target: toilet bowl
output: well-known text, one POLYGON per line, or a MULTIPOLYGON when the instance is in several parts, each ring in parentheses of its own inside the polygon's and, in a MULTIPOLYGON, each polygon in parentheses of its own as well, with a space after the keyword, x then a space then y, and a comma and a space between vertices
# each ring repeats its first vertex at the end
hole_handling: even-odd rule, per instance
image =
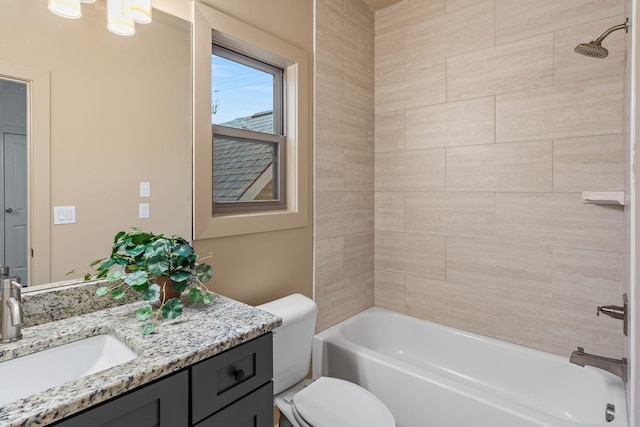
POLYGON ((305 379, 309 370, 312 342, 317 314, 317 305, 310 299, 300 294, 295 294, 256 307, 279 316, 283 319, 282 325, 273 331, 274 395, 274 402, 281 412, 280 427, 395 427, 396 423, 391 413, 384 403, 370 392, 356 384, 338 378, 321 377, 313 381, 305 379))

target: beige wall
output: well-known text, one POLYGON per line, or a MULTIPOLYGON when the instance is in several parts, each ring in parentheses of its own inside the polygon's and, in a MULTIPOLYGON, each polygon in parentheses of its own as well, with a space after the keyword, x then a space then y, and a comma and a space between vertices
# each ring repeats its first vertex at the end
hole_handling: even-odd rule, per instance
POLYGON ((316 120, 315 251, 315 298, 320 307, 317 329, 321 330, 373 305, 373 270, 374 236, 373 232, 374 184, 373 178, 374 166, 374 97, 373 51, 374 13, 358 1, 337 1, 317 0, 316 5, 316 120))
MULTIPOLYGON (((61 18, 49 12, 45 1, 6 0, 0 7, 0 60, 48 71, 51 78, 51 177, 44 177, 51 190, 51 206, 76 205, 77 224, 51 226, 51 281, 70 279, 64 274, 72 269, 83 270, 93 260, 108 255, 114 234, 119 230, 137 226, 159 233, 173 233, 189 236, 191 232, 191 158, 190 33, 189 23, 157 13, 153 25, 138 27, 135 37, 119 37, 107 31, 103 3, 83 4, 83 18, 75 20, 61 18), (138 220, 139 181, 151 181, 150 220, 138 220)), ((34 141, 36 152, 40 141, 34 141)))
MULTIPOLYGON (((307 227, 293 229, 194 241, 194 247, 199 254, 213 252, 217 253, 211 261, 214 271, 214 279, 207 285, 214 291, 250 304, 259 304, 297 291, 311 297, 313 293, 312 219, 309 218, 307 227)), ((231 2, 224 0, 208 0, 203 3, 228 15, 295 46, 309 53, 309 59, 313 54, 313 2, 290 0, 278 0, 266 2, 262 0, 244 0, 231 2)), ((303 170, 311 183, 312 169, 303 170)), ((311 195, 312 190, 310 185, 302 190, 311 195)), ((307 99, 308 105, 312 105, 313 99, 307 99)), ((310 134, 307 141, 313 141, 310 134)))
POLYGON ((452 326, 567 356, 578 344, 595 353, 620 358, 623 352, 622 323, 595 313, 597 305, 621 303, 622 284, 623 210, 619 207, 582 204, 581 191, 623 189, 623 82, 625 35, 621 30, 611 35, 604 44, 611 52, 605 61, 574 55, 574 45, 592 40, 609 27, 623 22, 623 1, 543 0, 534 6, 520 0, 430 1, 407 0, 376 13, 375 304, 452 326))

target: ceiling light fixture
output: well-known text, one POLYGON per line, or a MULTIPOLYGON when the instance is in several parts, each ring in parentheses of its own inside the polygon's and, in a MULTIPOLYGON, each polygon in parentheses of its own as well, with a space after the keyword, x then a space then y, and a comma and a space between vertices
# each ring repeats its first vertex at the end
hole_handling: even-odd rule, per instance
POLYGON ((77 19, 82 16, 81 11, 81 4, 80 0, 48 0, 48 9, 55 14, 62 17, 70 19, 77 19))
MULTIPOLYGON (((151 17, 152 11, 151 0, 107 0, 107 28, 112 32, 119 35, 130 36, 135 34, 135 23, 146 24, 151 22, 151 17)), ((71 19, 77 19, 82 16, 81 7, 81 3, 93 3, 97 0, 48 0, 48 8, 55 14, 59 16, 71 19)))
POLYGON ((125 16, 124 13, 123 0, 107 0, 107 28, 112 32, 119 35, 128 36, 135 34, 135 24, 133 19, 125 16))
POLYGON ((137 23, 146 24, 151 22, 151 0, 124 0, 123 5, 123 12, 124 16, 134 20, 137 23))

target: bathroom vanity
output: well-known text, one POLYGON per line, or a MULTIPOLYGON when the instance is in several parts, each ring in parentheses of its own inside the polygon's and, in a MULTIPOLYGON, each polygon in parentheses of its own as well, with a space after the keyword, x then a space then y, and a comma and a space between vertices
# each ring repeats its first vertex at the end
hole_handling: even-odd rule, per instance
MULTIPOLYGON (((34 425, 54 425, 64 427, 99 425, 124 427, 144 425, 183 426, 272 426, 273 409, 272 376, 272 330, 281 324, 281 318, 217 294, 212 305, 186 303, 181 317, 171 321, 161 321, 153 335, 143 336, 133 314, 140 303, 134 303, 30 327, 23 329, 23 340, 0 346, 0 364, 4 361, 100 334, 113 335, 139 355, 133 360, 7 403, 0 406, 0 427, 12 427, 34 425)), ((30 372, 24 372, 24 377, 28 382, 30 372)), ((57 367, 49 365, 48 370, 54 371, 57 367)))

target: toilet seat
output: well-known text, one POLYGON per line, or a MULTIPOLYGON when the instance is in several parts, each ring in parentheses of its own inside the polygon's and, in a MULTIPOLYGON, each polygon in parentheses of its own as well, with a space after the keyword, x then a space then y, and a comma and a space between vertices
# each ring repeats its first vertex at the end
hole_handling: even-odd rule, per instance
POLYGON ((302 426, 317 427, 395 427, 395 421, 389 409, 375 396, 365 389, 351 382, 335 378, 321 377, 293 396, 292 408, 295 417, 302 426))

